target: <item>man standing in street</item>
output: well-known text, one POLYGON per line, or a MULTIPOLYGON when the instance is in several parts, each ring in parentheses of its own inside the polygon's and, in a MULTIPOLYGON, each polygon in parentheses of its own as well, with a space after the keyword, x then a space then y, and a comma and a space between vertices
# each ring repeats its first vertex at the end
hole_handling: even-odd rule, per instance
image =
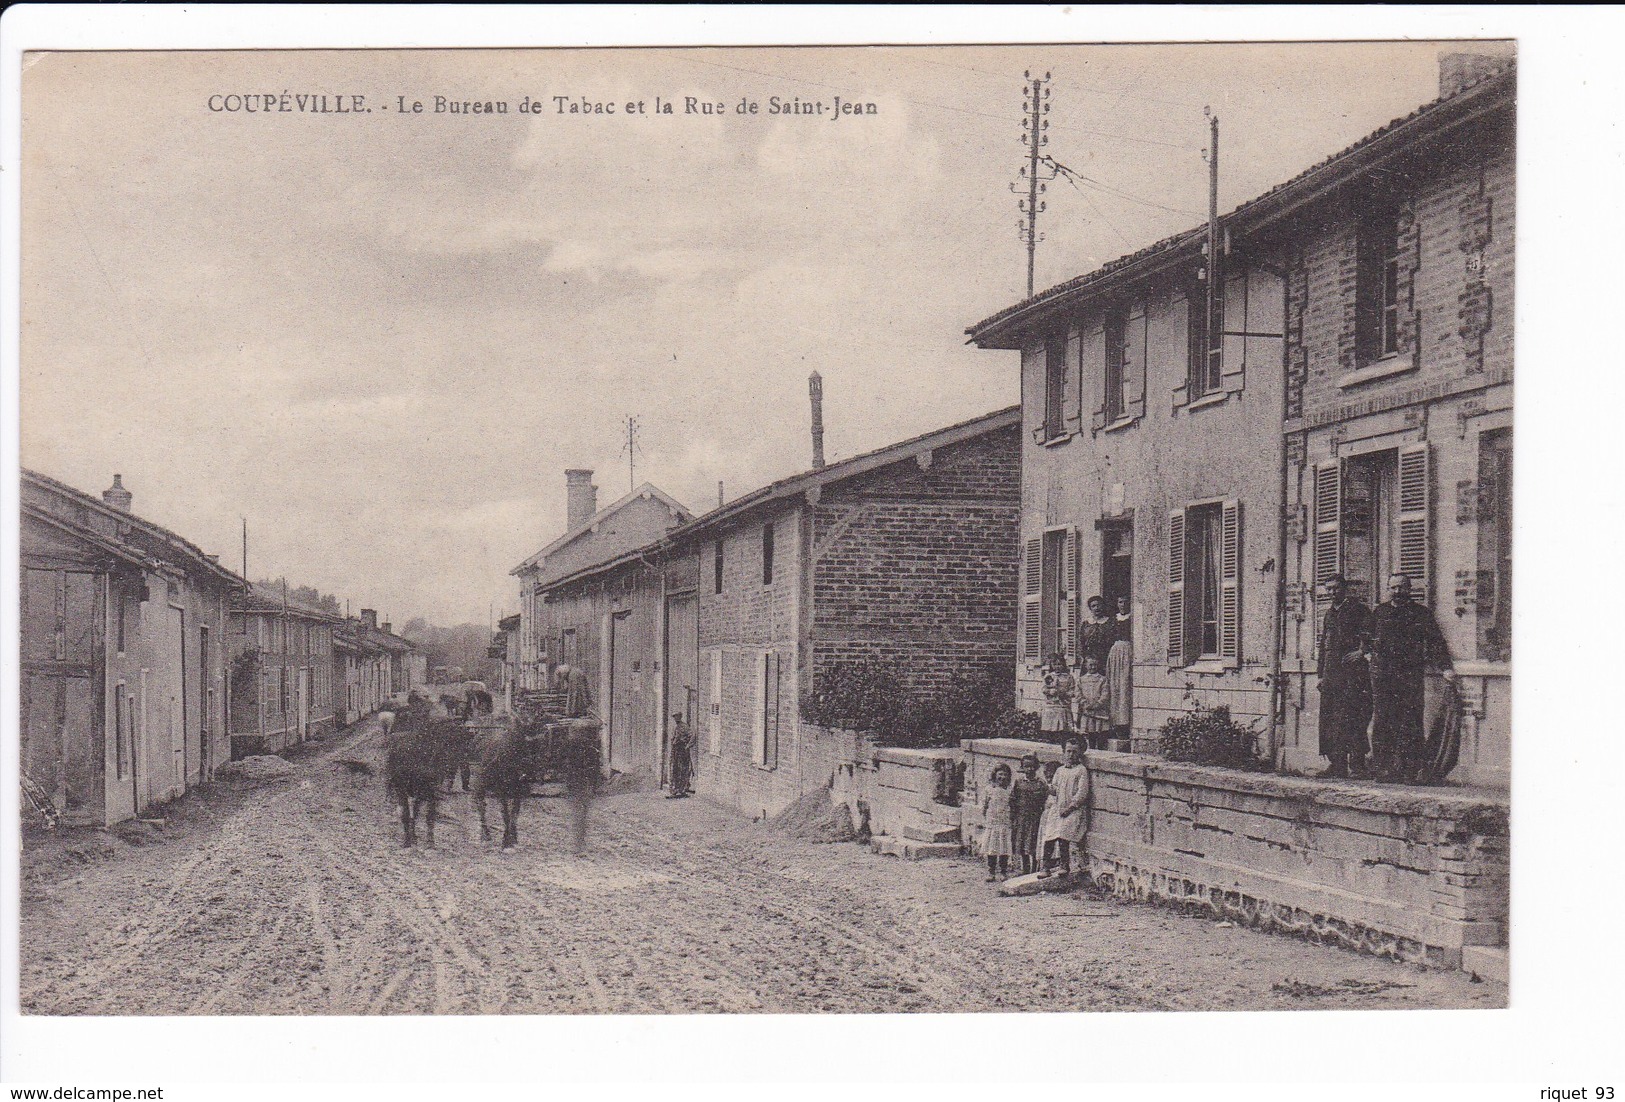
POLYGON ((1423 765, 1424 674, 1429 669, 1438 670, 1447 682, 1454 682, 1455 675, 1446 642, 1431 612, 1412 601, 1412 581, 1408 575, 1396 573, 1389 580, 1389 600, 1378 606, 1371 616, 1371 676, 1374 717, 1371 740, 1374 772, 1379 779, 1409 783, 1417 780, 1423 765))
POLYGON ((1371 678, 1365 651, 1371 628, 1371 613, 1364 602, 1354 597, 1345 578, 1339 573, 1328 582, 1332 604, 1325 617, 1318 653, 1319 692, 1320 696, 1319 731, 1321 753, 1332 763, 1320 776, 1331 778, 1366 776, 1367 731, 1371 716, 1371 678))

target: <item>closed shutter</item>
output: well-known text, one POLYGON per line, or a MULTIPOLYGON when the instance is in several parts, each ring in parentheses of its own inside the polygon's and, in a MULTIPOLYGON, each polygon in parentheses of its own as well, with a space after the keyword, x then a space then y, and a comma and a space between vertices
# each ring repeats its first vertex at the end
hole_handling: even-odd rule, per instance
POLYGON ((1079 377, 1086 381, 1082 388, 1092 404, 1091 427, 1096 432, 1105 426, 1106 388, 1108 374, 1106 367, 1107 346, 1104 325, 1096 325, 1084 334, 1082 348, 1082 369, 1079 377))
POLYGON ((1313 495, 1314 542, 1313 557, 1313 579, 1316 601, 1322 600, 1324 589, 1342 569, 1340 532, 1343 461, 1338 458, 1315 465, 1313 495))
POLYGON ((1168 660, 1171 667, 1184 666, 1185 634, 1185 512, 1181 509, 1171 511, 1169 521, 1168 564, 1168 660))
POLYGON ((708 705, 708 724, 709 752, 713 755, 720 755, 722 742, 722 727, 723 655, 720 650, 708 651, 710 691, 708 705))
POLYGON ((1228 664, 1239 664, 1239 591, 1241 551, 1240 502, 1232 500, 1223 503, 1221 517, 1221 544, 1219 650, 1220 657, 1228 664))
POLYGON ((1124 393, 1124 412, 1130 419, 1144 416, 1147 367, 1147 329, 1146 306, 1142 303, 1135 306, 1129 317, 1125 334, 1124 393))
POLYGON ((1078 530, 1071 527, 1065 534, 1064 546, 1062 587, 1064 591, 1063 626, 1064 652, 1068 665, 1076 665, 1078 628, 1078 530))
POLYGON ((1188 294, 1177 297, 1169 304, 1168 323, 1170 333, 1176 334, 1177 345, 1172 346, 1177 368, 1173 373, 1178 383, 1172 391, 1172 408, 1177 409, 1188 404, 1191 394, 1191 382, 1196 346, 1193 335, 1191 309, 1200 309, 1188 294))
POLYGON ((1082 415, 1082 337, 1076 326, 1069 328, 1066 340, 1065 365, 1062 403, 1063 431, 1074 432, 1080 430, 1082 415))
POLYGON ((1022 657, 1029 662, 1040 661, 1041 629, 1042 538, 1027 540, 1023 576, 1022 629, 1022 657))
POLYGON ((1250 328, 1249 320, 1248 281, 1244 273, 1237 272, 1225 280, 1221 317, 1216 321, 1220 332, 1218 346, 1221 351, 1221 389, 1228 394, 1243 390, 1247 347, 1245 334, 1250 328))
POLYGON ((775 652, 768 652, 765 657, 764 677, 764 765, 770 768, 776 768, 778 764, 780 731, 779 726, 779 696, 780 656, 775 652))
POLYGON ((758 652, 755 658, 752 699, 752 761, 759 766, 767 764, 766 745, 766 685, 769 656, 768 652, 758 652))
POLYGON ((1430 489, 1429 452, 1427 443, 1400 448, 1398 456, 1398 525, 1397 570, 1411 577, 1414 598, 1424 604, 1429 604, 1429 505, 1430 489))

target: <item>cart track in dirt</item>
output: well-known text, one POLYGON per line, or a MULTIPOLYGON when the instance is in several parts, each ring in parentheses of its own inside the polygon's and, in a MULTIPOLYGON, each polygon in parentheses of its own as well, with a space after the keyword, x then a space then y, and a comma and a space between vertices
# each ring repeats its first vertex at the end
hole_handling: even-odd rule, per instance
POLYGON ((969 862, 898 862, 849 845, 820 845, 789 838, 698 800, 666 801, 653 794, 616 794, 594 802, 588 853, 571 855, 568 806, 548 797, 525 803, 518 847, 506 853, 479 839, 475 809, 461 793, 444 801, 434 847, 402 848, 399 822, 383 788, 381 729, 369 721, 297 765, 292 778, 250 793, 217 828, 121 852, 115 859, 35 882, 23 902, 21 999, 24 1012, 55 1014, 393 1014, 823 1012, 1442 1006, 1504 1006, 1505 989, 1142 907, 1091 901, 1086 915, 1067 897, 1020 900, 994 898, 969 862), (1282 995, 1282 990, 1323 992, 1312 1000, 1282 995))

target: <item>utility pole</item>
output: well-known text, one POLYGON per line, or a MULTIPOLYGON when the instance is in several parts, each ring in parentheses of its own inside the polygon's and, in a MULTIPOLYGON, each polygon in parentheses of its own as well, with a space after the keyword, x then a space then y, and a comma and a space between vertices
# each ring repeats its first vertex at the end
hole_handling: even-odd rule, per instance
POLYGON ((638 441, 639 424, 637 418, 629 414, 625 422, 626 436, 622 451, 627 455, 629 464, 629 493, 635 488, 635 457, 640 448, 638 441))
POLYGON ((1207 156, 1209 167, 1209 193, 1206 280, 1206 336, 1207 342, 1203 384, 1203 391, 1216 384, 1214 362, 1222 348, 1222 291, 1220 256, 1221 246, 1218 214, 1219 118, 1211 112, 1211 107, 1204 107, 1210 123, 1210 138, 1207 156))
POLYGON ((245 515, 242 519, 242 571, 241 575, 246 581, 248 578, 247 566, 248 556, 248 530, 245 515))
POLYGON ((1018 201, 1018 208, 1025 218, 1018 225, 1018 234, 1027 246, 1027 297, 1033 297, 1035 285, 1035 260, 1036 244, 1044 238, 1037 230, 1037 217, 1047 206, 1040 197, 1047 189, 1047 182, 1055 178, 1055 171, 1041 151, 1048 143, 1047 137, 1051 74, 1046 71, 1041 78, 1034 78, 1030 71, 1025 71, 1024 102, 1023 109, 1026 125, 1021 139, 1028 152, 1027 162, 1020 170, 1021 181, 1009 185, 1013 193, 1027 192, 1025 198, 1018 201), (1040 175, 1041 165, 1048 170, 1048 175, 1040 175))

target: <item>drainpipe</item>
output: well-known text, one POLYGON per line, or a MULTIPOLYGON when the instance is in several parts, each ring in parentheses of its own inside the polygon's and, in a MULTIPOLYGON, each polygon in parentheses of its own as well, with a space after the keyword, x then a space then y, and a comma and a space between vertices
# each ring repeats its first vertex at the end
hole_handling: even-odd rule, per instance
MULTIPOLYGON (((1278 430, 1276 437, 1279 476, 1277 521, 1278 547, 1276 562, 1276 592, 1274 604, 1274 639, 1270 691, 1269 755, 1273 767, 1279 769, 1284 736, 1284 718, 1285 698, 1282 686, 1283 657, 1286 631, 1285 626, 1286 573, 1288 536, 1287 527, 1287 495, 1288 483, 1286 435, 1278 430)), ((1291 261, 1289 257, 1282 269, 1282 337, 1281 374, 1282 390, 1280 400, 1281 426, 1285 425, 1287 410, 1287 374, 1289 359, 1287 298, 1289 294, 1291 261)))

